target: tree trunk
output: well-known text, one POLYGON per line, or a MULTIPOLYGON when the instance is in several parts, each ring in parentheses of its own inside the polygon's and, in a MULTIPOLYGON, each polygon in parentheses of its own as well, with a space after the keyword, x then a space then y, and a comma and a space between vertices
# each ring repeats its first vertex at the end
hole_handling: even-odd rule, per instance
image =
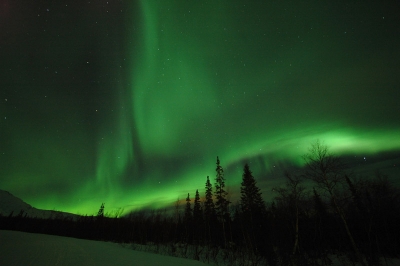
POLYGON ((295 255, 295 254, 298 249, 299 230, 299 215, 298 206, 296 206, 296 214, 295 231, 295 240, 292 254, 295 255))
POLYGON ((329 191, 330 194, 332 198, 335 208, 341 219, 343 223, 347 234, 349 238, 353 249, 356 254, 356 256, 358 260, 363 266, 367 266, 365 263, 363 258, 353 238, 349 228, 345 217, 343 213, 340 209, 336 201, 336 199, 331 191, 329 191))

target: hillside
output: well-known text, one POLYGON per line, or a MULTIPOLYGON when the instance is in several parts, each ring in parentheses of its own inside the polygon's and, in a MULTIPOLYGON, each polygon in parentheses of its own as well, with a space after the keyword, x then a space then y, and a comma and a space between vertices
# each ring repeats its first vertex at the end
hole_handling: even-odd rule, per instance
POLYGON ((34 217, 48 219, 46 218, 66 217, 75 218, 79 216, 74 214, 64 212, 49 210, 44 210, 38 209, 25 202, 24 201, 8 192, 9 191, 0 190, 0 215, 9 216, 12 212, 12 216, 16 216, 21 213, 30 217, 34 217))

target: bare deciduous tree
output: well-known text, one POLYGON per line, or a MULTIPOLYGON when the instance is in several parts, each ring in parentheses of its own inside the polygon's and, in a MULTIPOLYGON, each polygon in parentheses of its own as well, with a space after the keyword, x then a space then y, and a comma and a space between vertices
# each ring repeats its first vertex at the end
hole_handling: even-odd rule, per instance
POLYGON ((304 199, 305 193, 305 188, 301 184, 302 180, 300 176, 295 175, 291 175, 289 172, 285 172, 285 176, 287 180, 285 187, 274 188, 273 190, 277 192, 278 196, 274 199, 291 208, 293 211, 292 215, 294 216, 293 226, 295 231, 295 236, 293 248, 292 255, 295 255, 299 250, 299 219, 300 205, 300 201, 304 199))
POLYGON ((339 186, 343 186, 345 181, 345 164, 340 159, 340 158, 330 153, 327 146, 323 144, 318 140, 311 145, 308 153, 303 156, 306 164, 306 171, 304 177, 313 181, 321 189, 327 193, 331 201, 336 212, 340 217, 341 221, 342 221, 351 244, 357 258, 362 265, 365 265, 364 260, 356 244, 347 222, 343 209, 340 207, 339 200, 336 194, 336 190, 339 186))

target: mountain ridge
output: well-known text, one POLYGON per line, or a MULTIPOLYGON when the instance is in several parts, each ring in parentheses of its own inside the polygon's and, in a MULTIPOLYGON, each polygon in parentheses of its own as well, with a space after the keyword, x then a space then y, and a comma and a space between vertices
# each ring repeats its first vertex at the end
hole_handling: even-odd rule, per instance
POLYGON ((4 190, 0 189, 0 215, 5 216, 15 216, 22 215, 34 218, 52 219, 57 218, 70 218, 75 219, 80 216, 75 214, 59 211, 51 210, 44 210, 36 208, 25 202, 21 199, 15 196, 9 192, 4 190))

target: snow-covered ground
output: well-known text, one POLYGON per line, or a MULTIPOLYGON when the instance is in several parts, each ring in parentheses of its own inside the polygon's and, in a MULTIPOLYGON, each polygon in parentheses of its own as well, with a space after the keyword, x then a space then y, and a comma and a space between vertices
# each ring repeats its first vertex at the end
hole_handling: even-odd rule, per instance
MULTIPOLYGON (((120 244, 79 239, 56 236, 0 230, 0 266, 7 265, 116 265, 149 265, 154 266, 163 265, 206 265, 201 262, 177 257, 197 258, 204 262, 209 262, 215 265, 253 265, 247 254, 230 253, 223 250, 209 250, 205 247, 196 247, 179 244, 159 246, 149 243, 147 245, 129 244, 122 245, 120 244)), ((68 217, 75 219, 77 215, 67 213, 37 209, 6 191, 0 189, 0 215, 8 216, 12 211, 14 216, 22 211, 30 217, 50 218, 61 217, 68 217)), ((343 255, 330 255, 331 266, 349 266, 354 265, 343 255)), ((400 265, 400 258, 382 259, 382 265, 393 266, 400 265)))
MULTIPOLYGON (((57 236, 27 233, 23 232, 0 230, 0 266, 13 265, 72 265, 77 266, 82 265, 86 266, 95 265, 110 265, 155 266, 159 265, 164 266, 192 266, 207 265, 202 262, 186 259, 144 252, 122 247, 120 244, 63 237, 57 236)), ((337 265, 348 266, 353 265, 343 257, 331 256, 332 261, 330 265, 337 265)), ((382 265, 386 265, 391 266, 400 265, 400 259, 387 259, 386 261, 382 259, 382 265)), ((236 263, 231 264, 221 263, 216 263, 219 265, 243 265, 236 263)))
POLYGON ((56 236, 10 231, 0 230, 0 265, 72 265, 76 266, 83 265, 87 266, 92 265, 128 265, 155 266, 159 265, 166 266, 170 265, 173 266, 191 266, 206 265, 197 261, 137 251, 125 248, 115 243, 103 242, 71 238, 56 236))

